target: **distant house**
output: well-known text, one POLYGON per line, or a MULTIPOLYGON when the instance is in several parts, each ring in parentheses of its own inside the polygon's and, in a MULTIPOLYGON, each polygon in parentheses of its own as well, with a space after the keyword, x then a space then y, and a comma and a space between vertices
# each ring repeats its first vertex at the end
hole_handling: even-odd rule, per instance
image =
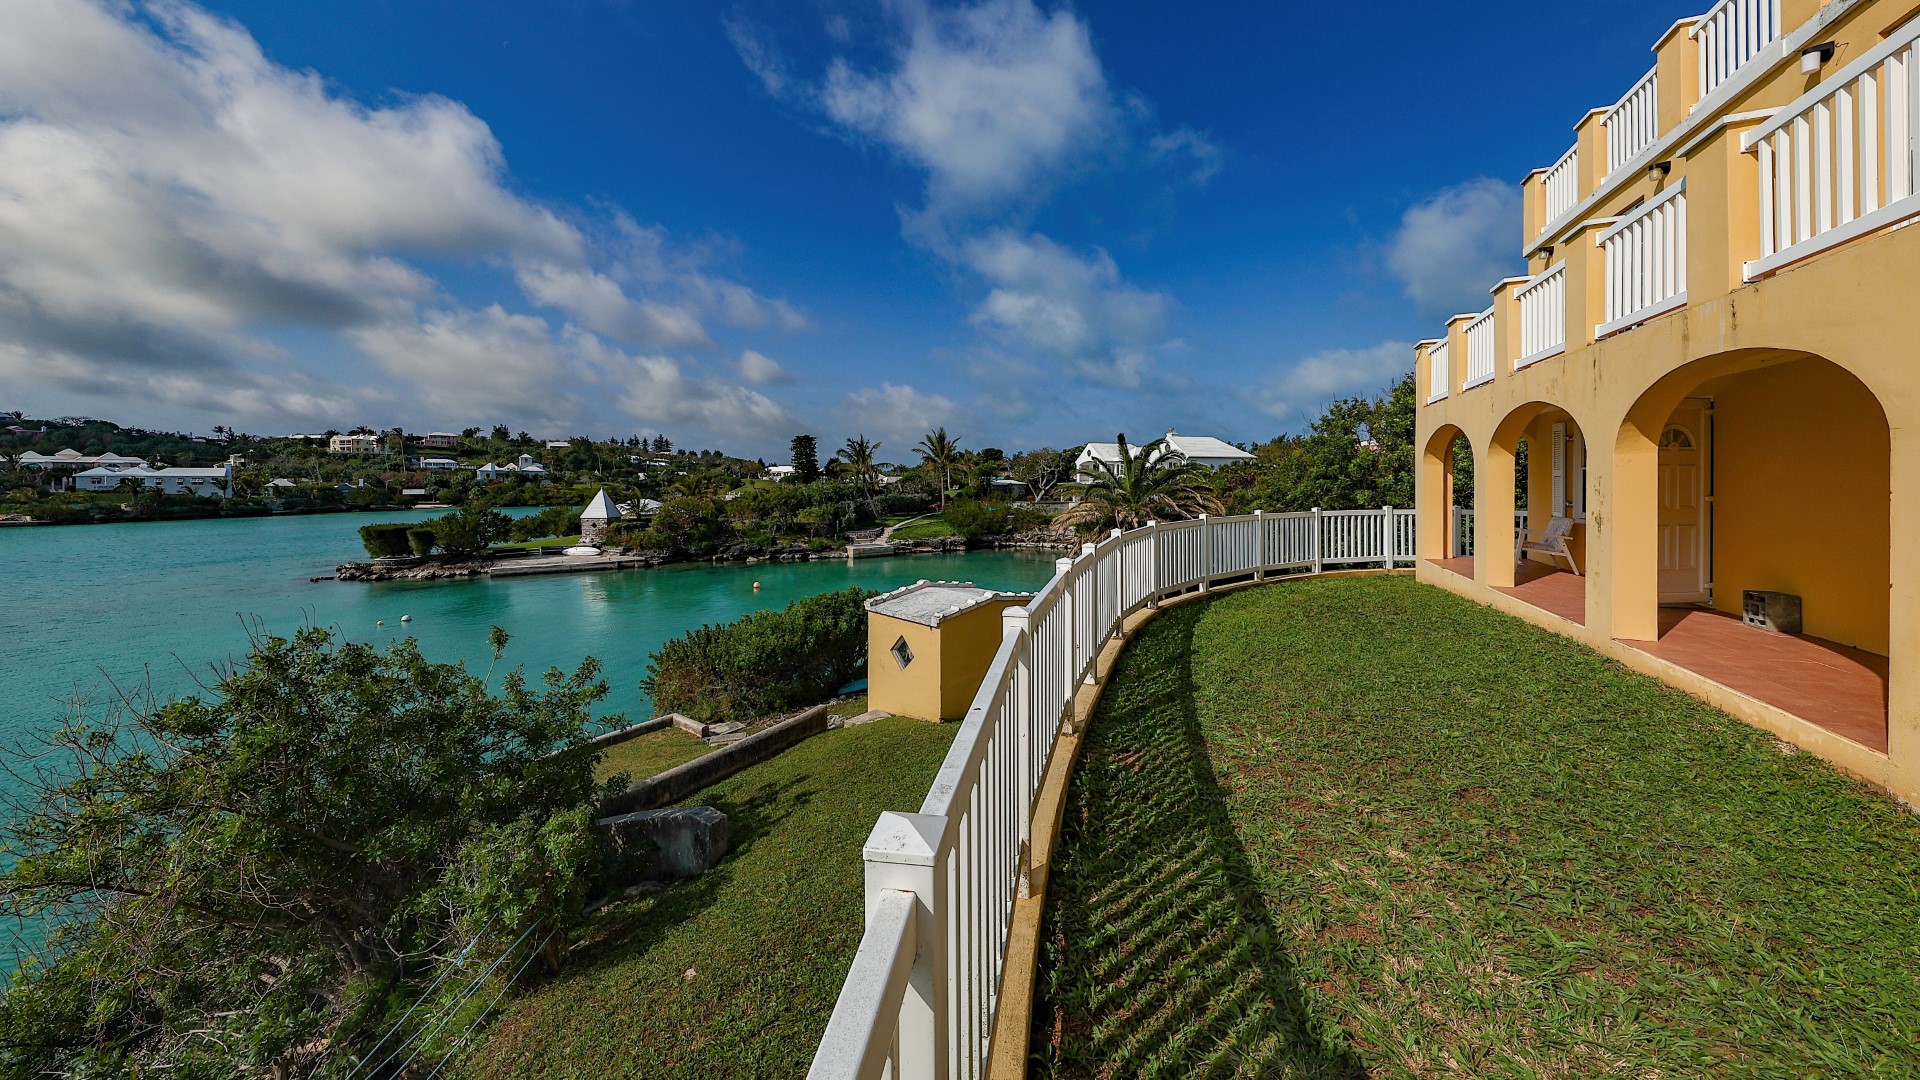
POLYGON ((547 440, 544 445, 546 449, 555 450, 561 450, 568 449, 572 444, 567 440, 547 440))
POLYGON ((422 456, 416 459, 415 467, 424 470, 448 470, 462 468, 461 464, 453 458, 422 456))
POLYGON ((483 481, 489 481, 510 478, 514 476, 525 476, 544 482, 547 476, 547 469, 534 461, 531 455, 523 454, 518 457, 517 461, 505 464, 495 464, 491 462, 476 469, 476 477, 483 481))
POLYGON ((329 452, 335 454, 364 454, 381 452, 383 448, 382 437, 374 434, 343 434, 332 436, 327 443, 329 452))
POLYGON ((421 447, 440 449, 452 449, 458 446, 460 437, 456 434, 445 432, 434 432, 418 437, 417 442, 421 447))
POLYGON ((765 474, 767 478, 776 481, 783 481, 794 476, 796 472, 795 466, 787 465, 776 465, 767 467, 765 474))
POLYGON ((285 478, 274 478, 267 482, 266 488, 273 491, 284 491, 293 489, 297 485, 292 481, 285 478))
POLYGON ((86 492, 106 492, 119 490, 126 481, 136 481, 142 488, 156 488, 167 494, 190 494, 200 497, 225 499, 231 497, 233 469, 229 464, 214 468, 155 468, 142 465, 128 468, 99 467, 73 474, 75 490, 86 492))
POLYGON ((20 464, 24 467, 59 475, 53 485, 57 488, 79 490, 73 483, 73 478, 81 472, 94 469, 121 470, 147 466, 146 459, 109 453, 94 455, 84 455, 70 448, 64 448, 49 456, 30 450, 20 455, 20 464))
MULTIPOLYGON (((1253 455, 1220 439, 1206 436, 1185 436, 1170 428, 1164 439, 1164 446, 1155 456, 1168 451, 1177 452, 1193 463, 1214 469, 1238 462, 1252 460, 1253 455)), ((1121 460, 1118 443, 1089 443, 1076 461, 1077 471, 1097 466, 1112 474, 1118 471, 1121 460)), ((1129 453, 1138 453, 1139 444, 1130 444, 1129 453)))
POLYGON ((600 488, 581 513, 581 544, 586 545, 596 545, 601 541, 609 524, 621 518, 621 513, 604 488, 600 488))

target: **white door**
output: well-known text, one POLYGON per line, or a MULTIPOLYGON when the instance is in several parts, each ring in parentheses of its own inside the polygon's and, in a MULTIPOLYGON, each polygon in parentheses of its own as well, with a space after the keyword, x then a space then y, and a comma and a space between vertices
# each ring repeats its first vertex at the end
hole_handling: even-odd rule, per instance
POLYGON ((1676 409, 1658 441, 1658 476, 1659 602, 1666 605, 1708 602, 1708 532, 1710 520, 1706 508, 1706 489, 1709 458, 1706 402, 1689 398, 1676 409))

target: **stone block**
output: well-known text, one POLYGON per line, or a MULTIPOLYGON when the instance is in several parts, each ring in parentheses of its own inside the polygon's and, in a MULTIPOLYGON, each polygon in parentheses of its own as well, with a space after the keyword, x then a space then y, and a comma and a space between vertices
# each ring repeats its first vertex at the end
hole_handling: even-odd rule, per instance
POLYGON ((680 880, 695 877, 716 866, 731 845, 727 815, 709 806, 642 811, 603 819, 597 824, 611 833, 616 849, 623 857, 615 887, 622 887, 640 882, 680 880))
POLYGON ((665 716, 674 727, 700 738, 705 738, 709 731, 707 725, 683 714, 677 713, 670 713, 665 716))

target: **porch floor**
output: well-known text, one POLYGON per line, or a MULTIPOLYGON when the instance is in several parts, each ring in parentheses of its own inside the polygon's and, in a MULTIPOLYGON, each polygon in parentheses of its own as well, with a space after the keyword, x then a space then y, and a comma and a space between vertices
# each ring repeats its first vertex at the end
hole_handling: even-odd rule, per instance
MULTIPOLYGON (((1514 587, 1497 589, 1508 595, 1579 625, 1585 624, 1585 579, 1568 571, 1531 560, 1524 560, 1516 564, 1514 587)), ((1470 556, 1433 561, 1435 565, 1470 579, 1474 578, 1474 559, 1470 556)))
POLYGON ((1887 710, 1888 658, 1815 637, 1769 633, 1746 626, 1739 618, 1717 611, 1689 608, 1661 608, 1658 641, 1627 641, 1632 647, 1668 661, 1879 752, 1887 752, 1887 710))

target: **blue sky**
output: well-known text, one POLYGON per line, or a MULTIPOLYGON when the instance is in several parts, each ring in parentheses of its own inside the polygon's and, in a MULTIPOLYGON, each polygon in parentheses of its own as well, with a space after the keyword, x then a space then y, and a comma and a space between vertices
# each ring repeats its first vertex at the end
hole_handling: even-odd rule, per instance
POLYGON ((1517 180, 1564 151, 1580 114, 1613 100, 1651 63, 1650 44, 1691 6, 1656 2, 1309 5, 981 0, 972 3, 368 0, 99 4, 70 0, 12 0, 0 14, 0 407, 202 429, 221 422, 260 432, 400 423, 419 430, 505 422, 546 434, 665 432, 681 443, 774 455, 801 429, 831 445, 862 431, 903 452, 928 425, 945 424, 971 446, 1023 447, 1179 429, 1247 442, 1298 428, 1332 396, 1376 390, 1410 364, 1409 346, 1518 265, 1517 180))

